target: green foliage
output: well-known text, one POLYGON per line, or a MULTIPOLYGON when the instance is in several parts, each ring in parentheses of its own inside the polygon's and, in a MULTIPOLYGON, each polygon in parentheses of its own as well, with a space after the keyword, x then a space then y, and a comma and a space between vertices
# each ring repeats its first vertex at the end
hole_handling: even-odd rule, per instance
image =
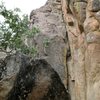
POLYGON ((27 30, 25 35, 29 38, 32 37, 33 37, 39 33, 40 33, 40 32, 39 28, 34 27, 30 30, 27 30))
POLYGON ((50 39, 49 38, 45 38, 43 41, 44 47, 48 47, 50 43, 50 39))
POLYGON ((0 49, 1 49, 7 52, 7 48, 9 48, 11 53, 11 51, 19 51, 26 54, 35 54, 37 50, 36 49, 35 47, 28 47, 25 45, 23 39, 22 41, 22 37, 26 35, 26 37, 30 37, 34 36, 33 37, 38 33, 40 32, 38 28, 34 27, 30 30, 29 28, 29 24, 28 17, 27 15, 23 15, 21 18, 19 15, 20 10, 21 9, 17 8, 13 10, 7 10, 3 3, 0 6, 0 17, 1 15, 4 19, 4 21, 2 22, 0 22, 0 49))

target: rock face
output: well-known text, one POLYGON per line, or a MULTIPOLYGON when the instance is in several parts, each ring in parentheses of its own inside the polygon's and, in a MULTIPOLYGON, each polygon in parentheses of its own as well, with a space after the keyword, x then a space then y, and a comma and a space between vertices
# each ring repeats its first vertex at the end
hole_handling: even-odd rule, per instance
POLYGON ((67 79, 66 81, 67 76, 66 69, 67 71, 66 66, 66 55, 67 51, 66 51, 67 46, 66 39, 67 41, 66 35, 66 31, 65 24, 63 18, 61 7, 61 1, 53 0, 48 0, 45 6, 41 7, 40 9, 34 10, 31 12, 30 17, 30 28, 34 26, 39 28, 40 30, 40 34, 36 37, 34 41, 30 40, 30 38, 27 44, 31 46, 35 43, 33 42, 35 41, 36 46, 38 51, 38 53, 37 57, 41 58, 45 58, 47 62, 49 62, 52 67, 53 65, 53 67, 59 74, 62 80, 66 87, 67 79))
POLYGON ((45 60, 41 59, 36 59, 38 60, 32 60, 30 64, 28 65, 21 66, 18 74, 14 83, 14 86, 13 87, 9 93, 7 97, 7 100, 70 100, 70 97, 61 81, 61 80, 58 75, 54 70, 45 60))
MULTIPOLYGON (((40 9, 34 10, 31 12, 30 17, 30 28, 33 26, 35 26, 39 28, 40 30, 40 34, 33 38, 33 37, 26 39, 25 43, 30 46, 36 45, 38 51, 37 58, 42 58, 46 60, 54 69, 53 73, 55 73, 53 78, 52 76, 49 72, 45 72, 43 77, 41 70, 40 73, 39 77, 38 75, 38 73, 36 76, 41 78, 42 76, 42 79, 40 81, 40 87, 38 83, 36 87, 36 90, 33 89, 32 93, 33 94, 28 97, 28 100, 32 100, 33 97, 36 100, 44 100, 43 97, 45 95, 46 100, 69 100, 71 99, 67 99, 67 94, 65 88, 66 87, 67 89, 67 74, 66 59, 67 51, 66 51, 68 47, 66 35, 66 29, 65 24, 63 18, 61 5, 61 1, 52 0, 48 0, 45 6, 41 7, 40 9), (45 83, 47 78, 47 80, 47 84, 44 84, 43 82, 43 87, 41 81, 42 80, 44 80, 45 83), (50 87, 45 87, 45 85, 51 85, 50 87), (42 95, 42 93, 41 89, 43 89, 44 93, 42 95), (55 71, 59 74, 59 76, 56 75, 55 71), (48 74, 51 76, 46 77, 47 75, 48 74), (39 94, 38 94, 40 90, 41 93, 39 94), (51 79, 52 80, 50 84, 50 80, 51 79), (37 93, 35 97, 35 92, 37 93), (58 80, 56 79, 57 77, 58 79, 58 80), (49 78, 50 78, 49 80, 48 79, 49 78), (64 82, 64 86, 63 84, 64 82), (50 96, 51 94, 51 98, 50 96)), ((25 77, 16 79, 16 77, 21 77, 16 75, 20 75, 20 69, 20 68, 23 69, 21 72, 22 73, 25 75, 24 70, 25 69, 20 67, 22 66, 22 67, 28 64, 30 59, 25 56, 18 54, 20 55, 16 55, 6 58, 7 60, 3 66, 3 61, 0 67, 1 72, 0 73, 1 80, 0 81, 1 86, 0 87, 0 100, 7 100, 5 99, 12 100, 16 100, 20 99, 20 97, 24 100, 30 90, 26 93, 25 92, 22 88, 26 88, 24 89, 27 90, 27 86, 25 85, 30 85, 34 80, 26 84, 27 80, 24 81, 24 83, 25 87, 21 86, 21 84, 16 82, 21 81, 23 81, 20 79, 26 79, 25 77), (20 92, 20 96, 18 93, 18 92, 20 92), (14 84, 19 84, 17 85, 14 84), (8 98, 5 97, 7 97, 8 95, 8 98)), ((32 72, 25 72, 34 76, 35 73, 30 73, 33 72, 29 69, 26 69, 32 72)), ((46 69, 42 70, 44 72, 45 70, 46 69)), ((39 80, 36 81, 39 82, 39 80)), ((32 90, 32 85, 31 88, 32 90)))
POLYGON ((18 54, 13 54, 15 55, 7 56, 6 58, 2 60, 0 60, 0 100, 6 100, 6 97, 12 88, 14 84, 14 82, 19 71, 21 66, 24 66, 24 63, 26 66, 29 62, 30 58, 24 55, 18 54))
POLYGON ((27 55, 18 54, 14 54, 14 55, 7 56, 4 60, 0 60, 0 67, 2 70, 0 69, 0 100, 71 100, 70 97, 69 93, 67 92, 65 87, 56 71, 52 68, 50 64, 49 64, 43 59, 36 59, 34 60, 29 57, 25 56, 27 55))
POLYGON ((68 34, 69 42, 71 50, 71 57, 70 61, 67 61, 68 65, 69 73, 70 77, 69 78, 69 86, 72 100, 100 100, 100 60, 100 0, 61 0, 62 2, 62 8, 64 16, 64 19, 66 23, 66 26, 68 34))
MULTIPOLYGON (((44 7, 39 8, 41 9, 34 10, 31 12, 30 17, 30 29, 34 26, 39 28, 40 30, 40 34, 39 34, 33 38, 33 37, 29 38, 25 41, 27 45, 31 46, 35 45, 36 46, 38 51, 37 56, 38 58, 42 58, 51 65, 53 69, 54 69, 52 73, 49 73, 47 69, 45 74, 41 73, 45 71, 45 69, 41 70, 39 76, 36 74, 39 80, 36 80, 38 84, 35 88, 35 90, 30 88, 30 92, 29 90, 25 95, 28 99, 28 100, 32 100, 32 98, 37 98, 34 100, 45 100, 43 97, 45 93, 46 95, 46 100, 49 96, 49 100, 67 100, 65 94, 67 95, 66 92, 62 93, 62 88, 65 92, 64 86, 65 86, 68 91, 69 91, 71 96, 71 100, 100 100, 100 46, 100 0, 48 0, 44 7), (40 78, 41 78, 47 82, 47 83, 44 88, 45 89, 51 85, 54 84, 53 85, 61 95, 56 98, 54 94, 50 94, 57 99, 51 99, 50 95, 47 95, 48 90, 44 92, 37 95, 38 91, 40 91, 41 86, 39 87, 39 81, 41 85, 43 83, 42 82, 40 78), (51 84, 51 79, 53 82, 53 78, 50 78, 55 71, 60 75, 56 75, 54 79, 57 82, 55 82, 51 84), (55 79, 56 77, 60 77, 61 79, 59 82, 55 79), (49 79, 45 76, 47 76, 50 75, 49 79), (57 87, 59 87, 61 86, 60 91, 57 87), (63 94, 64 96, 66 98, 62 99, 63 94), (31 94, 28 97, 27 93, 31 94), (62 83, 64 83, 63 87, 62 83), (58 86, 56 87, 56 85, 60 85, 58 86), (43 99, 39 99, 42 97, 43 99), (38 85, 39 88, 37 88, 38 85), (46 73, 48 72, 49 74, 46 73)), ((0 61, 0 100, 6 100, 6 96, 8 95, 8 100, 12 100, 10 99, 14 97, 14 95, 18 96, 14 100, 18 100, 20 95, 21 98, 24 98, 23 94, 24 94, 25 93, 21 87, 17 80, 20 79, 20 81, 26 77, 24 75, 23 78, 19 78, 19 74, 16 76, 19 71, 20 73, 20 67, 24 64, 26 67, 29 63, 28 62, 30 61, 28 57, 24 57, 24 61, 25 63, 20 63, 23 62, 23 56, 14 55, 16 59, 13 58, 13 56, 9 59, 8 57, 7 62, 0 61), (21 94, 16 94, 14 91, 18 89, 18 87, 21 94), (26 59, 28 61, 26 62, 25 61, 26 59), (16 88, 16 84, 18 84, 17 86, 16 88)), ((28 70, 27 74, 30 74, 34 76, 31 70, 27 69, 28 70)), ((2 53, 2 57, 0 57, 0 59, 7 55, 3 54, 2 53)), ((27 85, 24 84, 25 88, 27 91, 27 85)), ((34 81, 32 79, 30 83, 34 81)), ((56 93, 55 90, 52 90, 54 92, 56 93)), ((21 71, 25 74, 23 69, 23 71, 21 71)), ((52 86, 51 87, 51 89, 53 89, 52 86)), ((26 81, 23 82, 26 83, 26 81)))

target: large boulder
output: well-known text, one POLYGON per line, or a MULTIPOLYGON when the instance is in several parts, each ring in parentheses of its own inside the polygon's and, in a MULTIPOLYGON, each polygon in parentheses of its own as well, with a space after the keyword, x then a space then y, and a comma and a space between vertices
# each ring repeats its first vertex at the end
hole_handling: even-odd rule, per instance
POLYGON ((32 59, 32 58, 22 54, 18 53, 16 53, 16 54, 8 56, 3 60, 0 60, 0 100, 70 100, 70 96, 68 92, 66 90, 63 83, 62 82, 58 74, 51 66, 48 62, 43 59, 32 59))
POLYGON ((68 92, 66 92, 66 90, 59 76, 55 70, 54 72, 54 70, 45 60, 41 59, 35 59, 37 60, 32 60, 30 64, 26 65, 23 65, 21 66, 19 71, 14 82, 13 88, 12 88, 7 96, 7 100, 70 100, 70 96, 68 92))
POLYGON ((8 56, 5 57, 7 58, 0 59, 0 100, 6 100, 6 95, 7 97, 8 93, 12 88, 18 72, 19 72, 20 67, 24 65, 25 64, 26 66, 29 62, 30 57, 28 57, 25 55, 19 54, 21 53, 16 53, 16 54, 8 56))

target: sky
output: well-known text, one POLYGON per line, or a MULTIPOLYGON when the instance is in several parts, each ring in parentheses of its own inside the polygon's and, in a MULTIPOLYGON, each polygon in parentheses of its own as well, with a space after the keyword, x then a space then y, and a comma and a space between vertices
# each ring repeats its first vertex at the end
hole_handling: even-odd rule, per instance
POLYGON ((5 6, 9 9, 13 9, 17 7, 18 8, 20 8, 23 14, 28 14, 29 15, 32 10, 35 9, 36 9, 42 6, 46 3, 47 0, 0 0, 1 1, 5 2, 5 6))

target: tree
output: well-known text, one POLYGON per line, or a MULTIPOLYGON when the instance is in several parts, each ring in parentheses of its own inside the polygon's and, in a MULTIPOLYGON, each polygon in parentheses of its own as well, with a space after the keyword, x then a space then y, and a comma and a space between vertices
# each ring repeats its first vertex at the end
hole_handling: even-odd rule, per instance
POLYGON ((19 14, 20 13, 20 9, 18 8, 17 8, 13 10, 7 10, 3 3, 0 6, 0 14, 4 19, 4 21, 2 22, 0 22, 0 50, 4 51, 9 54, 10 53, 14 52, 19 51, 26 54, 33 54, 33 56, 36 52, 36 48, 33 46, 34 47, 30 47, 26 46, 22 38, 23 36, 30 37, 36 35, 38 32, 39 34, 39 29, 35 27, 33 27, 30 31, 29 26, 28 16, 27 15, 23 15, 21 18, 19 14), (8 50, 9 47, 9 52, 8 50))

